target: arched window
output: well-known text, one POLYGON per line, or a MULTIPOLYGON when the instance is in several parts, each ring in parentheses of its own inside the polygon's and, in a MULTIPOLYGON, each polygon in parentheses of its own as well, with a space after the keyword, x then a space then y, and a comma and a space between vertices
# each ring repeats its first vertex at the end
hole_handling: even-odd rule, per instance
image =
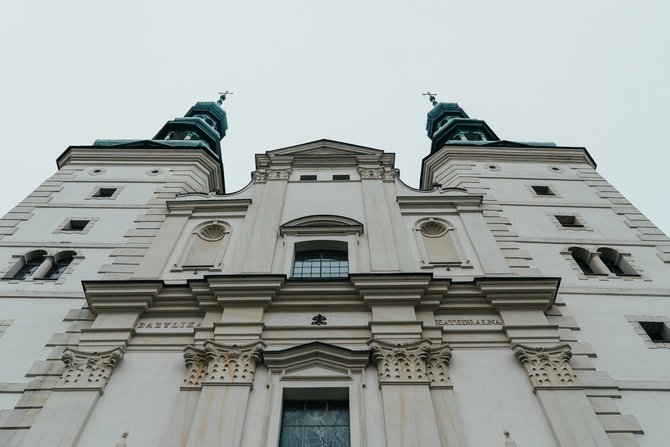
POLYGON ((73 260, 74 252, 63 252, 58 254, 54 257, 54 261, 49 268, 45 273, 41 279, 52 280, 56 280, 60 278, 65 271, 69 266, 73 260))
POLYGON ((630 265, 626 260, 624 256, 614 249, 605 247, 600 247, 598 251, 600 258, 609 271, 610 272, 618 276, 638 276, 638 274, 630 265))
POLYGON ((297 278, 343 278, 348 276, 349 272, 349 268, 347 246, 346 242, 332 241, 308 241, 295 244, 295 254, 292 272, 292 277, 297 278))
POLYGON ((12 277, 12 279, 17 279, 22 280, 31 277, 40 266, 45 260, 45 256, 46 252, 42 251, 37 251, 27 254, 24 258, 23 263, 20 268, 16 271, 12 277))
POLYGON ((591 256, 590 252, 582 248, 577 247, 573 247, 569 249, 569 250, 574 260, 581 269, 583 273, 589 275, 593 275, 597 273, 593 269, 589 263, 591 256))

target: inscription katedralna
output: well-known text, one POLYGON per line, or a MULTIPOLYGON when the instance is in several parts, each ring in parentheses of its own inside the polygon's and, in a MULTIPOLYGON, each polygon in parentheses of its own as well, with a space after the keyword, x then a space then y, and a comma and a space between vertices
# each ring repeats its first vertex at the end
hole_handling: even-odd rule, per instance
POLYGON ((436 325, 448 326, 459 325, 484 325, 489 326, 494 325, 498 325, 502 326, 502 322, 497 319, 451 319, 447 320, 435 320, 436 325))
POLYGON ((136 327, 138 329, 184 329, 202 327, 202 322, 192 321, 172 321, 168 322, 139 322, 136 327))

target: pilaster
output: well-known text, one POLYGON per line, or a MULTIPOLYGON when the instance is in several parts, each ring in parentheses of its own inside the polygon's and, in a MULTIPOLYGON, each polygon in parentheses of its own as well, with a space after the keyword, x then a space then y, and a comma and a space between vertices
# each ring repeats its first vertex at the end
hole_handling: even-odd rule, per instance
POLYGON ((181 425, 172 429, 179 439, 183 439, 187 424, 179 421, 179 417, 188 417, 191 411, 193 415, 185 444, 177 444, 175 440, 172 445, 185 445, 189 447, 212 445, 239 446, 241 442, 249 394, 252 388, 255 369, 265 344, 261 341, 245 345, 223 345, 210 340, 205 342, 202 348, 190 346, 185 349, 185 362, 187 369, 185 383, 187 394, 183 394, 173 422, 181 425), (193 396, 187 391, 202 388, 193 412, 193 396))
POLYGON ((373 360, 377 365, 379 384, 381 388, 387 441, 389 447, 413 445, 414 446, 449 446, 444 433, 440 433, 440 428, 454 429, 451 427, 440 427, 444 421, 438 421, 439 414, 433 405, 430 387, 430 383, 443 384, 449 382, 446 374, 450 351, 447 347, 433 349, 427 339, 404 343, 396 343, 374 339, 369 342, 373 360))
POLYGON ((125 348, 121 346, 115 349, 98 352, 87 352, 70 349, 66 349, 62 357, 66 367, 65 371, 56 385, 30 430, 24 439, 21 445, 27 447, 75 447, 98 399, 102 393, 114 369, 123 356, 125 348))
POLYGON ((578 445, 582 447, 611 447, 612 444, 579 383, 574 372, 569 364, 572 354, 568 344, 561 344, 548 347, 515 344, 511 347, 526 371, 534 391, 538 399, 559 447, 569 447, 578 445))

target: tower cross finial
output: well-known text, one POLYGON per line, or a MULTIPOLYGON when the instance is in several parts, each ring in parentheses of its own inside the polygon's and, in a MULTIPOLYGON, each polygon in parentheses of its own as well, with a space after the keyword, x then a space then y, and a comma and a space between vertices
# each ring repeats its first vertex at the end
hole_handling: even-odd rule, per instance
POLYGON ((425 93, 424 93, 421 95, 428 96, 430 97, 428 98, 431 102, 433 106, 437 106, 438 104, 435 97, 437 96, 437 94, 429 92, 425 93))
POLYGON ((219 100, 217 102, 218 105, 222 105, 223 101, 225 101, 227 95, 232 94, 234 93, 226 90, 225 92, 219 92, 220 96, 219 100))

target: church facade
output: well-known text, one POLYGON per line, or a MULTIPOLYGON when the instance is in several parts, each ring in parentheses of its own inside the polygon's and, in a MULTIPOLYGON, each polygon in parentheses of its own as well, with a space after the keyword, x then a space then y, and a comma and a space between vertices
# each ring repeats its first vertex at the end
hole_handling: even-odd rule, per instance
POLYGON ((666 445, 670 430, 665 418, 670 406, 670 240, 597 173, 595 162, 584 148, 501 140, 484 121, 471 118, 456 103, 434 103, 426 124, 431 147, 423 161, 419 189, 402 183, 390 152, 325 139, 257 154, 251 182, 240 191, 226 192, 220 142, 227 130, 226 114, 218 103, 197 103, 182 117, 168 122, 151 140, 98 140, 91 146, 70 146, 58 159, 58 171, 0 220, 0 446, 286 446, 613 447, 666 445))

